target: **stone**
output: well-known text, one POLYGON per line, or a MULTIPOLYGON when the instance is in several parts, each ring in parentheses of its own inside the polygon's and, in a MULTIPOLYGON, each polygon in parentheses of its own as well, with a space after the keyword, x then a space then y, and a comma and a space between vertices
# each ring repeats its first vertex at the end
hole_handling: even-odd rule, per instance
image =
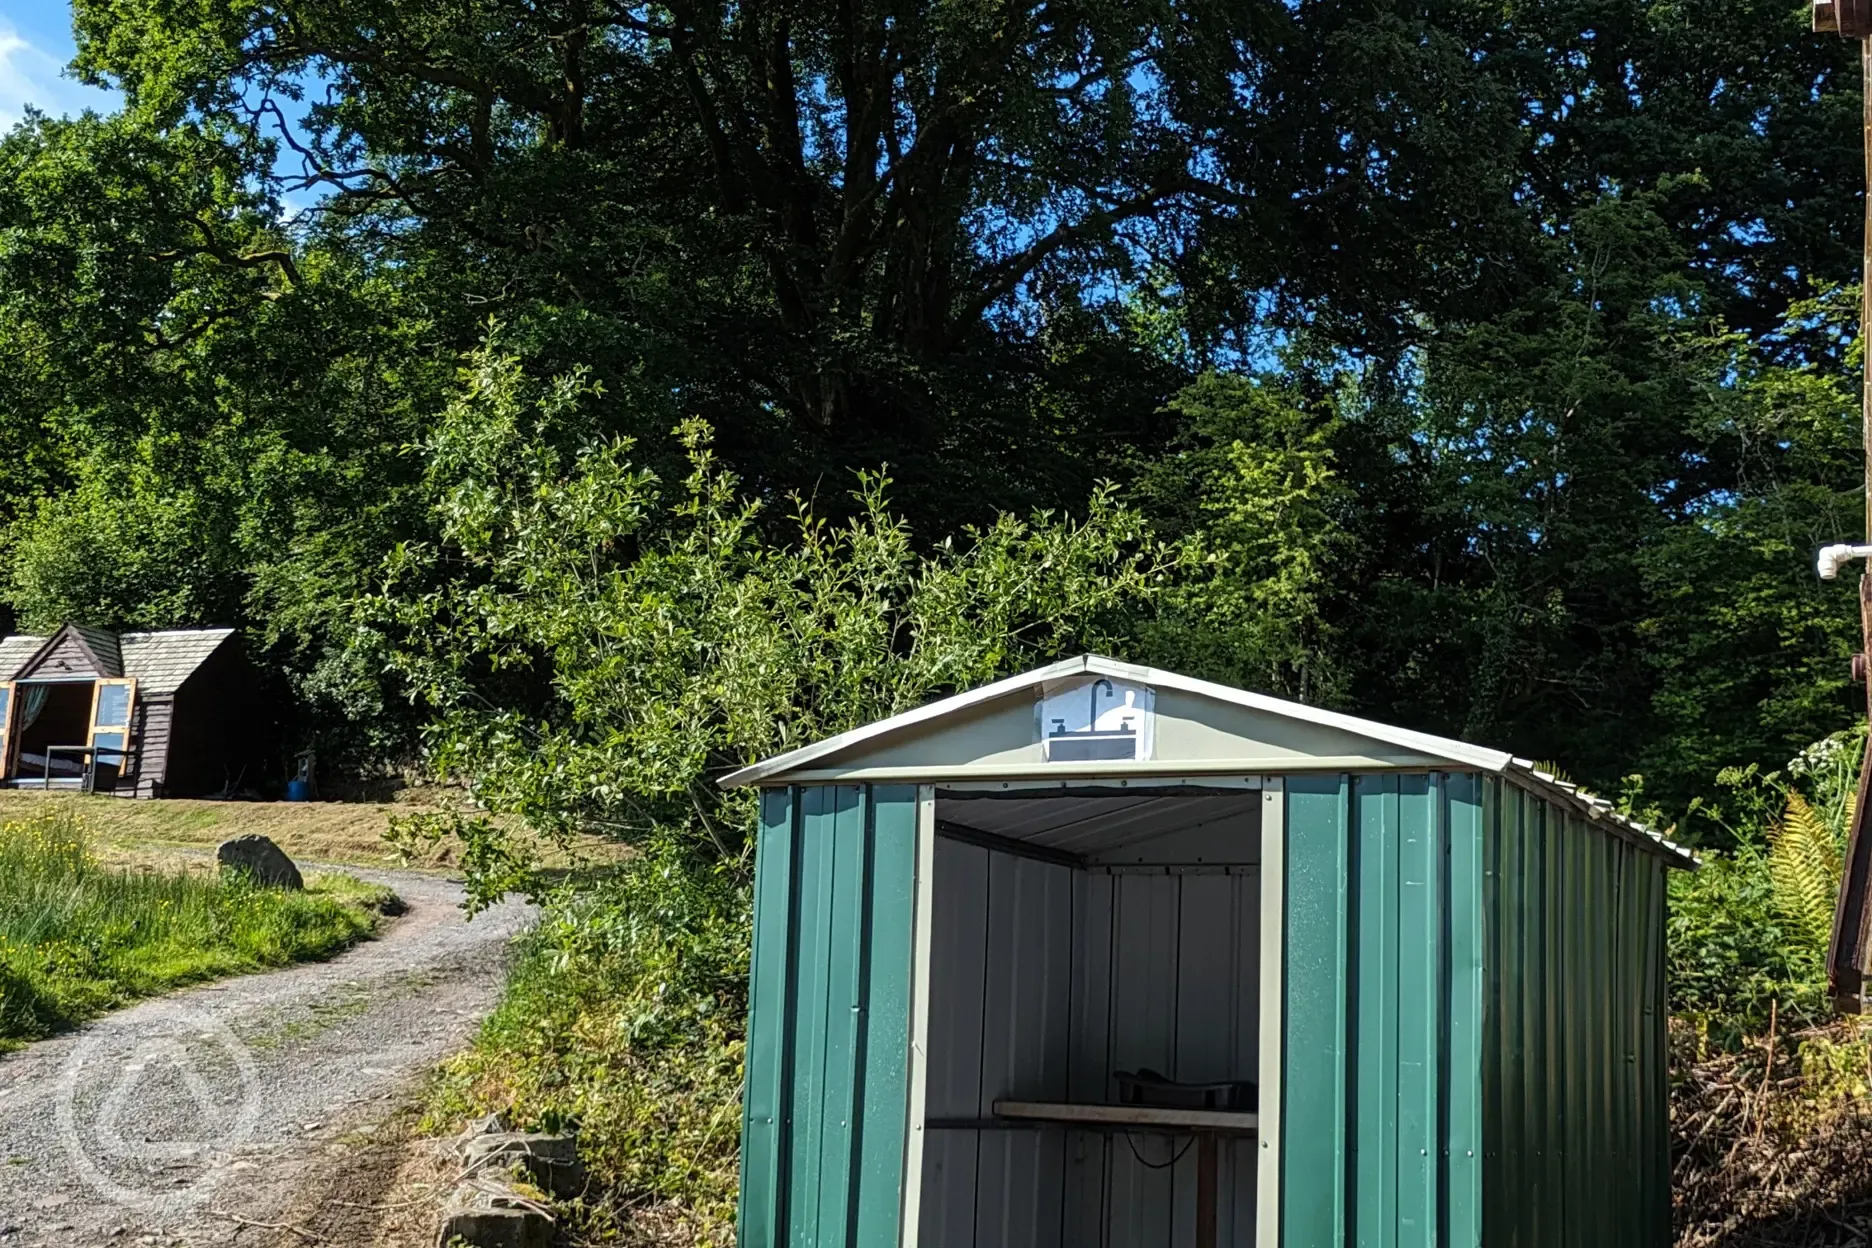
POLYGON ((217 850, 217 860, 224 871, 245 873, 259 886, 292 890, 303 890, 304 881, 296 865, 273 841, 263 835, 249 834, 222 843, 217 850))
POLYGON ((460 1145, 460 1153, 470 1172, 503 1167, 517 1167, 540 1189, 560 1199, 576 1197, 585 1190, 586 1177, 577 1153, 575 1136, 495 1131, 477 1135, 460 1145))
POLYGON ((463 1154, 470 1143, 481 1137, 506 1131, 506 1125, 498 1113, 490 1113, 482 1117, 470 1120, 453 1139, 453 1146, 458 1155, 463 1154))
POLYGON ((548 1217, 534 1210, 518 1208, 473 1208, 449 1214, 441 1221, 437 1238, 437 1248, 455 1248, 464 1244, 468 1248, 549 1248, 553 1237, 553 1223, 548 1217))

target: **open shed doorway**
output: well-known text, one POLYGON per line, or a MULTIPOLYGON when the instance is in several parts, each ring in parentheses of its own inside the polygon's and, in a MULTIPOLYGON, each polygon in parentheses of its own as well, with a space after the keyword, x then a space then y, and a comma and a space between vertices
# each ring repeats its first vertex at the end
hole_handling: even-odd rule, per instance
POLYGON ((1245 780, 1227 784, 1031 788, 994 784, 937 788, 928 977, 927 1046, 917 1243, 942 1248, 1204 1248, 1255 1244, 1259 1166, 1254 1114, 1264 1063, 1263 1000, 1263 791, 1245 780), (1225 1112, 1128 1116, 1133 1104, 1196 1100, 1225 1112), (1209 1087, 1139 1091, 1130 1075, 1209 1087))
POLYGON ((14 689, 19 702, 16 732, 18 743, 13 772, 21 782, 45 782, 48 776, 54 785, 75 786, 82 784, 87 766, 84 754, 76 748, 56 750, 50 747, 84 747, 89 743, 94 681, 19 682, 14 689))

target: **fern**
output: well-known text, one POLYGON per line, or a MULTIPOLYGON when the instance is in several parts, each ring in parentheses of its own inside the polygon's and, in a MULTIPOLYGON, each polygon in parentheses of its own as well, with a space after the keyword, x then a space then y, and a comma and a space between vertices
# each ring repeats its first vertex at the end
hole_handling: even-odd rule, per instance
POLYGON ((1837 833, 1814 807, 1798 792, 1789 792, 1784 817, 1770 832, 1769 867, 1775 905, 1795 936, 1816 948, 1824 948, 1829 939, 1841 873, 1843 856, 1837 833))

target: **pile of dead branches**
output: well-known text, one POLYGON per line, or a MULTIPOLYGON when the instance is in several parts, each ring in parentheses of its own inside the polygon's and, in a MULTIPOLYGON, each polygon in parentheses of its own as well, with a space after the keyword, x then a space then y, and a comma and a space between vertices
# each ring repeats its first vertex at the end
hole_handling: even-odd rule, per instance
POLYGON ((1847 1245, 1872 1245, 1872 1070, 1841 1069, 1872 1053, 1863 1024, 1854 1020, 1790 1034, 1769 1034, 1745 1043, 1739 1052, 1711 1052, 1688 1027, 1674 1027, 1671 1118, 1676 1241, 1678 1248, 1842 1248, 1847 1245))

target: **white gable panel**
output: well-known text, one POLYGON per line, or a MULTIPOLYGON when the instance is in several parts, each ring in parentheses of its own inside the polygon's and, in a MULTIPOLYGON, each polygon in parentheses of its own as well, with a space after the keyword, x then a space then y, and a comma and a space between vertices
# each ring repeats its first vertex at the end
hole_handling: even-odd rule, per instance
POLYGON ((1034 687, 1025 687, 990 701, 854 742, 812 760, 802 770, 786 772, 789 780, 864 781, 993 778, 1015 776, 1150 775, 1449 766, 1460 762, 1325 725, 1234 705, 1175 689, 1155 689, 1154 740, 1149 756, 1139 761, 1048 758, 1034 687))

